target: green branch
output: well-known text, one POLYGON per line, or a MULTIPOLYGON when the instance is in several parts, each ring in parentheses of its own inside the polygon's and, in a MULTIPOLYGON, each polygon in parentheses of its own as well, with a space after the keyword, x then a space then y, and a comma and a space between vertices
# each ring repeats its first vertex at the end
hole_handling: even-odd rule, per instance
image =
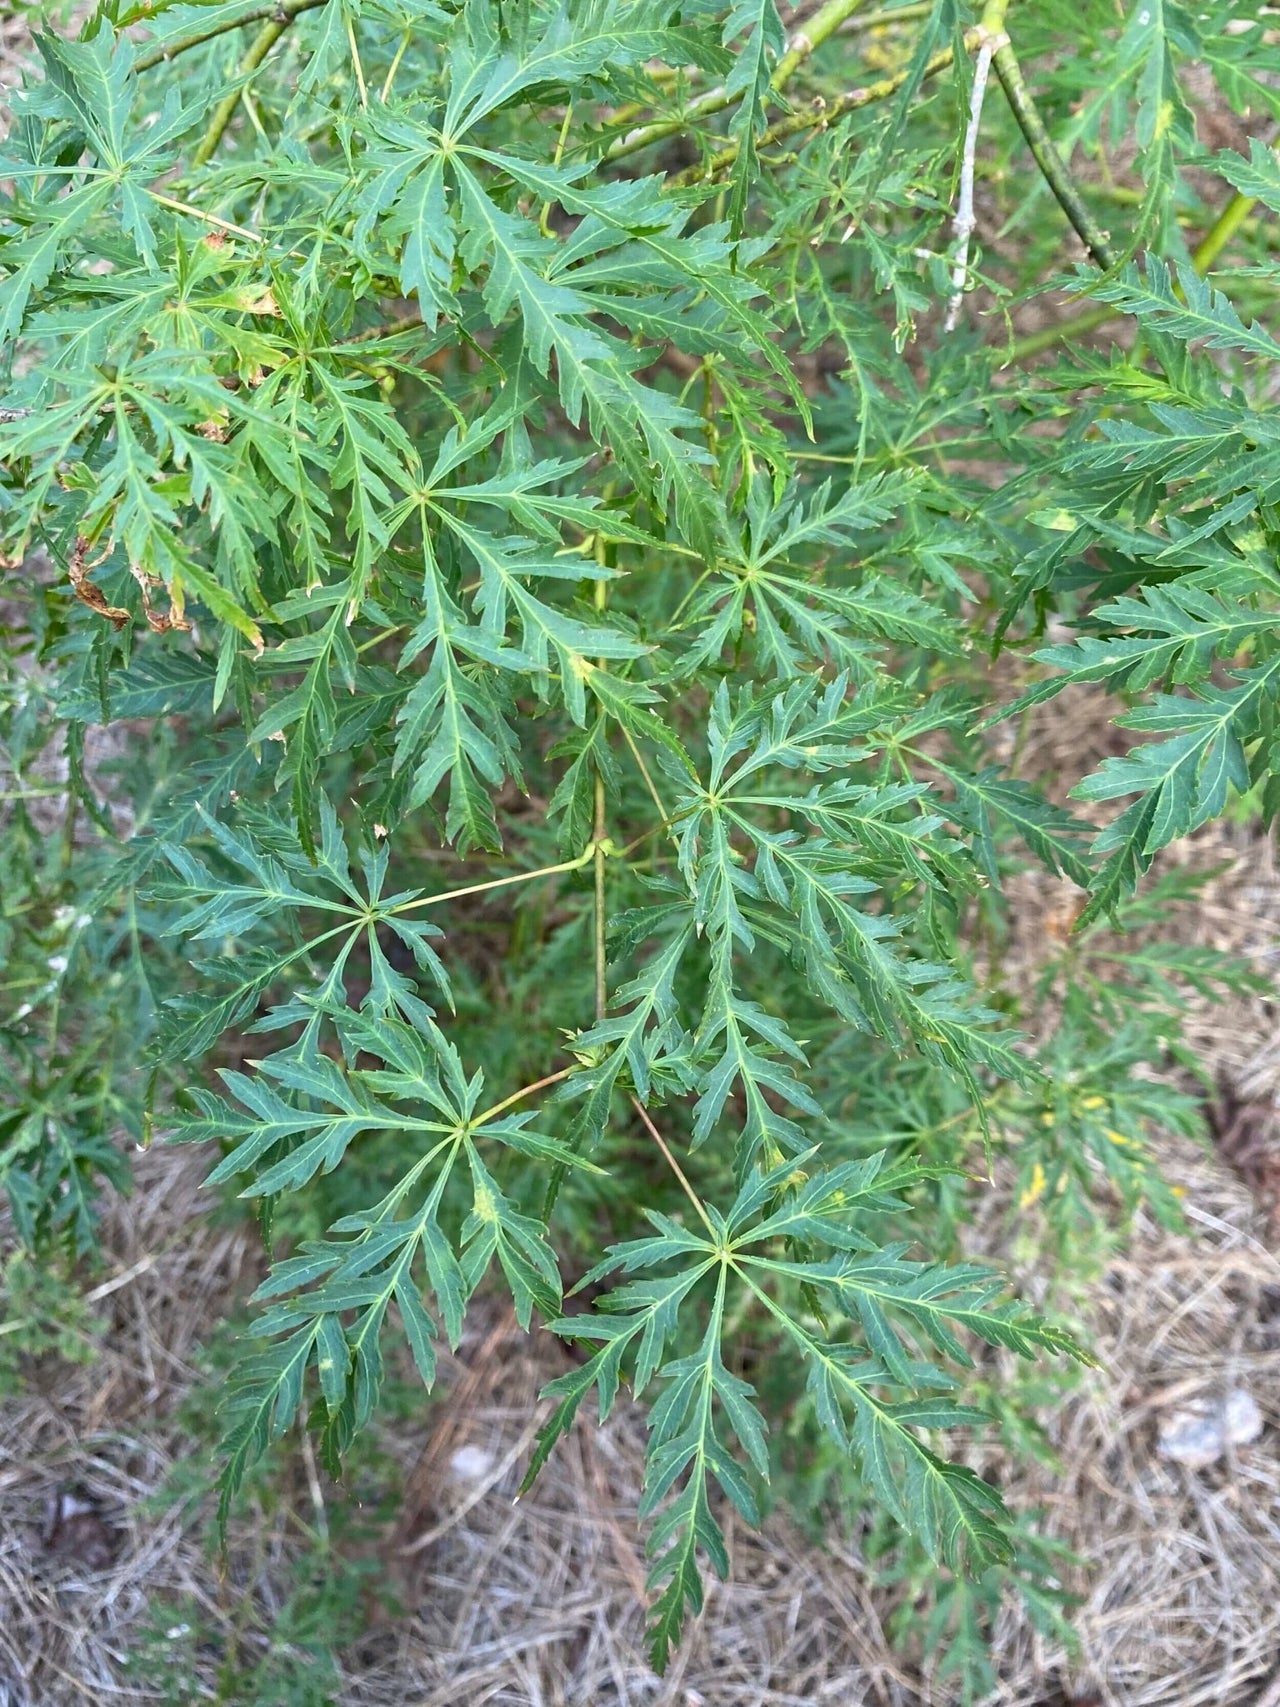
MULTIPOLYGON (((788 51, 779 62, 771 80, 771 89, 778 94, 801 65, 854 14, 864 0, 829 0, 806 25, 792 36, 788 51)), ((738 97, 729 95, 721 86, 690 103, 680 117, 655 121, 626 133, 606 149, 603 158, 607 162, 622 158, 687 129, 692 122, 725 110, 736 103, 738 97)))
MULTIPOLYGON (((818 97, 768 129, 758 141, 762 148, 809 130, 823 129, 845 114, 892 97, 911 76, 910 67, 896 73, 828 100, 818 97)), ((738 144, 732 142, 705 164, 687 169, 670 180, 671 186, 677 188, 698 182, 715 175, 732 165, 738 154, 738 144)), ((945 49, 933 56, 925 65, 922 76, 930 79, 954 63, 954 50, 945 49)), ((965 36, 967 46, 978 31, 972 30, 965 36)))
POLYGON ((192 165, 197 167, 206 164, 215 152, 240 103, 244 90, 244 80, 259 66, 291 21, 291 16, 281 17, 277 12, 262 28, 252 43, 241 64, 238 75, 241 80, 237 87, 218 104, 207 128, 192 156, 192 165))
MULTIPOLYGON (((1112 304, 1095 304, 1079 313, 1063 319, 1029 334, 1013 343, 1009 358, 1012 363, 1025 361, 1073 337, 1085 335, 1114 319, 1121 318, 1121 311, 1112 304)), ((1232 196, 1191 256, 1195 271, 1202 275, 1209 271, 1223 250, 1244 224, 1256 204, 1253 198, 1237 193, 1232 196)))
POLYGON ((1106 234, 1101 231, 1084 201, 1052 139, 1026 86, 1022 71, 1007 35, 992 57, 996 71, 1018 125, 1045 180, 1069 221, 1094 259, 1104 271, 1112 266, 1114 257, 1106 234))

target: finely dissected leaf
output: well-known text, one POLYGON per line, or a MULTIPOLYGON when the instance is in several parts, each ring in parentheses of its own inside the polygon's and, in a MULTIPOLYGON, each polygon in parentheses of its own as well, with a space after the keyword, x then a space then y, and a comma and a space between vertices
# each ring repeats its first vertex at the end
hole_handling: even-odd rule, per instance
POLYGON ((1098 297, 1155 329, 1189 342, 1201 341, 1210 349, 1238 349, 1272 362, 1280 358, 1280 344, 1256 322, 1246 327, 1227 296, 1187 267, 1172 271, 1157 255, 1147 254, 1144 269, 1132 264, 1117 278, 1096 288, 1098 297))
POLYGON ((1117 69, 1121 77, 1134 79, 1138 106, 1134 128, 1145 184, 1145 194, 1127 254, 1146 243, 1167 206, 1178 175, 1178 154, 1194 146, 1194 123, 1177 75, 1174 53, 1193 54, 1199 49, 1198 35, 1188 11, 1174 0, 1155 0, 1131 11, 1117 47, 1117 69))
POLYGON ((764 1426, 750 1387, 724 1365, 721 1343, 733 1287, 743 1287, 775 1317, 808 1366, 810 1387, 821 1423, 844 1450, 855 1452, 878 1497, 915 1529, 941 1562, 999 1558, 1004 1547, 999 1495, 969 1471, 946 1461, 926 1444, 920 1433, 969 1425, 981 1415, 946 1395, 950 1379, 921 1358, 922 1348, 963 1366, 970 1358, 960 1334, 971 1334, 1029 1357, 1044 1349, 1087 1361, 1073 1337, 1003 1298, 1000 1278, 979 1267, 907 1262, 900 1246, 875 1247, 855 1226, 858 1209, 893 1207, 897 1193, 920 1178, 915 1169, 884 1170, 881 1156, 805 1175, 813 1150, 767 1173, 750 1172, 725 1220, 710 1219, 705 1234, 651 1212, 654 1235, 614 1247, 597 1273, 621 1272, 628 1281, 601 1301, 601 1314, 555 1323, 562 1335, 601 1343, 588 1362, 546 1389, 561 1402, 544 1430, 526 1481, 526 1488, 594 1386, 599 1389, 601 1416, 607 1415, 617 1393, 624 1354, 633 1355, 637 1393, 658 1376, 663 1388, 652 1410, 643 1513, 656 1517, 650 1538, 654 1663, 663 1663, 688 1614, 701 1606, 700 1552, 723 1572, 725 1545, 708 1497, 712 1479, 750 1521, 757 1501, 744 1466, 724 1442, 730 1432, 755 1475, 768 1477, 769 1457, 764 1426), (791 1317, 784 1301, 788 1284, 822 1290, 865 1334, 866 1348, 820 1341, 791 1317), (666 1354, 713 1269, 718 1277, 696 1348, 679 1357, 666 1354), (782 1254, 798 1246, 824 1246, 836 1254, 820 1258, 782 1254))
POLYGON ((1242 195, 1260 200, 1273 210, 1280 210, 1280 165, 1273 151, 1265 146, 1259 138, 1251 138, 1248 160, 1230 150, 1224 150, 1215 157, 1215 169, 1242 195))
POLYGON ((723 25, 723 42, 728 49, 738 44, 732 69, 725 83, 726 92, 739 101, 732 127, 739 145, 731 179, 730 218, 735 234, 742 229, 749 189, 757 167, 755 145, 756 132, 762 129, 766 103, 776 62, 781 55, 785 40, 783 28, 774 0, 736 0, 723 25))
POLYGON ((1251 783, 1244 744, 1255 733, 1280 687, 1280 658, 1240 674, 1240 685, 1231 689, 1207 686, 1193 698, 1162 694, 1120 720, 1125 726, 1166 737, 1137 746, 1125 758, 1107 758, 1100 770, 1076 787, 1081 798, 1103 800, 1134 794, 1140 796, 1098 837, 1097 851, 1110 856, 1098 880, 1097 894, 1081 921, 1085 924, 1116 896, 1131 891, 1135 877, 1147 869, 1159 850, 1223 811, 1231 787, 1243 793, 1251 783))
POLYGON ((1064 875, 1082 887, 1088 887, 1091 869, 1083 856, 1086 825, 1037 795, 1027 784, 1000 778, 994 766, 974 776, 967 776, 950 766, 938 767, 956 789, 956 811, 975 832, 979 854, 988 878, 998 880, 991 819, 993 815, 1013 828, 1028 848, 1052 871, 1064 875))
POLYGON ((1118 634, 1105 639, 1084 637, 1071 644, 1043 648, 1032 655, 1038 662, 1056 667, 1064 672, 1037 685, 1001 714, 1007 716, 1056 695, 1071 684, 1096 682, 1137 691, 1163 680, 1187 685, 1205 679, 1217 658, 1230 658, 1253 637, 1274 632, 1274 618, 1267 612, 1229 604, 1189 583, 1145 588, 1140 598, 1123 598, 1097 607, 1096 618, 1112 627, 1146 632, 1118 634))

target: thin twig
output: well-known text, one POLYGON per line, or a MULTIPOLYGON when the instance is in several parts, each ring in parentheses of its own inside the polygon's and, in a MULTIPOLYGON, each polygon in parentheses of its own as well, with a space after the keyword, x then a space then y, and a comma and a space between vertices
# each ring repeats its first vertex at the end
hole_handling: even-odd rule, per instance
POLYGON ((476 1116, 469 1124, 475 1128, 483 1127, 508 1108, 543 1089, 562 1081, 578 1070, 578 1064, 574 1063, 521 1088, 476 1116))
POLYGON ((606 1017, 608 1003, 607 980, 606 935, 607 929, 605 863, 607 855, 606 842, 606 799, 604 778, 598 767, 594 779, 594 955, 595 1015, 598 1024, 606 1017))
POLYGON ((353 22, 350 13, 346 19, 346 31, 358 88, 360 104, 362 108, 367 108, 368 101, 367 88, 353 22))
POLYGON ((718 1241, 718 1237, 704 1207, 637 1095, 631 1094, 630 1099, 631 1103, 683 1189, 713 1240, 718 1241))
POLYGON ((265 241, 262 235, 197 207, 189 203, 150 188, 147 192, 156 201, 174 211, 188 215, 224 231, 240 236, 258 244, 265 241))
POLYGON ((957 247, 952 269, 952 292, 944 323, 945 332, 953 332, 959 320, 967 274, 970 239, 976 225, 974 206, 974 178, 976 149, 989 73, 994 54, 1008 39, 1003 26, 1008 0, 990 0, 979 26, 981 38, 975 63, 968 124, 963 145, 959 196, 954 222, 957 247))
POLYGON ((1211 268, 1221 252, 1248 218, 1256 204, 1256 199, 1237 191, 1225 206, 1212 227, 1195 251, 1192 258, 1197 271, 1204 272, 1211 268))
POLYGON ((304 1424, 300 1429, 301 1451, 307 1483, 315 1517, 316 1531, 323 1546, 328 1544, 330 1533, 326 1505, 310 1437, 304 1424))
POLYGON ((670 815, 654 783, 649 770, 634 738, 625 725, 620 725, 625 740, 639 769, 648 791, 665 823, 670 815))
POLYGON ((592 844, 578 857, 531 871, 512 874, 508 876, 458 888, 410 901, 394 910, 397 914, 518 884, 561 873, 581 870, 592 861, 596 850, 592 844))
MULTIPOLYGON (((608 1004, 606 941, 607 930, 605 861, 608 851, 606 813, 606 787, 601 750, 594 753, 593 806, 594 890, 594 978, 595 1014, 597 1025, 605 1020, 608 1004)), ((594 603, 597 611, 602 615, 607 605, 608 582, 602 578, 594 586, 594 603)), ((598 533, 595 540, 595 559, 603 569, 606 564, 606 543, 598 533)), ((571 105, 569 106, 557 149, 557 163, 562 151, 571 105)), ((607 748, 603 720, 598 727, 600 748, 607 748)), ((608 660, 602 657, 596 660, 597 670, 607 672, 608 660)))
MULTIPOLYGON (((823 129, 847 113, 892 97, 910 79, 910 68, 906 68, 869 85, 854 89, 829 100, 817 98, 766 130, 759 140, 759 147, 764 148, 803 132, 823 129)), ((703 165, 689 168, 669 180, 670 187, 683 187, 717 175, 732 165, 740 151, 735 140, 703 165)), ((953 65, 954 51, 949 48, 940 51, 927 62, 922 73, 923 78, 931 78, 953 65)), ((965 37, 967 46, 976 40, 976 28, 965 37)))
POLYGON ((148 1254, 121 1273, 95 1287, 84 1295, 84 1303, 89 1304, 96 1303, 126 1286, 134 1280, 154 1268, 157 1258, 155 1254, 148 1254))

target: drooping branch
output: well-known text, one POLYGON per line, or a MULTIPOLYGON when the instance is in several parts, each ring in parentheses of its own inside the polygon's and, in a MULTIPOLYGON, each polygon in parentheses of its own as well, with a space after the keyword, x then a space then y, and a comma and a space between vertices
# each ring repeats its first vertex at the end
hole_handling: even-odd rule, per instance
POLYGON ((291 21, 290 17, 273 16, 258 33, 241 63, 238 75, 241 80, 233 91, 224 97, 215 109, 208 126, 192 156, 192 166, 201 166, 207 163, 216 150, 240 103, 244 90, 244 80, 259 66, 291 21))
MULTIPOLYGON (((1027 360, 1071 338, 1084 335, 1121 316, 1121 311, 1112 304, 1095 303, 1078 314, 1067 316, 1014 342, 1009 359, 1015 363, 1027 360)), ((1224 249, 1251 214, 1256 201, 1237 191, 1227 202, 1204 237, 1192 252, 1191 259, 1195 271, 1203 275, 1210 270, 1224 249)))

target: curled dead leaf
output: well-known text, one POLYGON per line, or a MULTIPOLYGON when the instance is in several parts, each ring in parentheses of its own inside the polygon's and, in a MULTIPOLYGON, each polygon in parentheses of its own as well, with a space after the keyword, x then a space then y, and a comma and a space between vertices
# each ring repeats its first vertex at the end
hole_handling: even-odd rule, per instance
POLYGON ((164 585, 163 580, 134 565, 130 571, 140 587, 146 621, 153 632, 162 633, 172 630, 191 632, 192 623, 171 603, 168 612, 158 611, 151 602, 151 590, 164 585))
POLYGON ((282 318, 282 312, 271 289, 258 290, 248 289, 240 293, 239 305, 243 311, 251 314, 282 318))
POLYGON ((90 541, 84 536, 78 536, 68 562, 68 575, 76 596, 91 609, 111 622, 118 631, 129 624, 132 618, 128 609, 109 604, 100 588, 88 578, 93 565, 87 563, 90 541))

